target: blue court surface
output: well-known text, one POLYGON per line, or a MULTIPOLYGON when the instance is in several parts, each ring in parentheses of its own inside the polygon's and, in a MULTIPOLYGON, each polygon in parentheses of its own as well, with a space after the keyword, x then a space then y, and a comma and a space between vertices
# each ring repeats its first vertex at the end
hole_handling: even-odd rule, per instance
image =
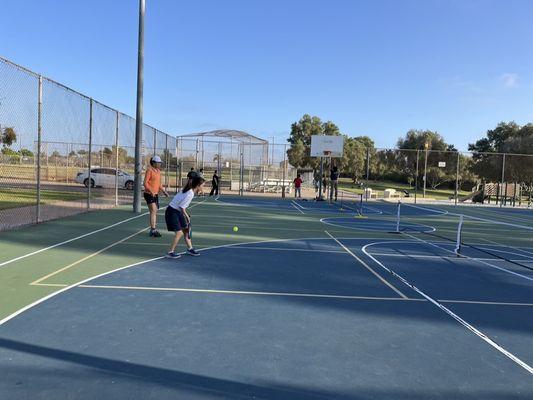
MULTIPOLYGON (((290 200, 279 200, 275 210, 308 224, 299 238, 249 241, 202 247, 200 256, 172 260, 160 257, 115 270, 66 288, 0 325, 0 399, 341 399, 345 400, 374 399, 533 399, 533 271, 487 254, 483 250, 510 255, 513 260, 533 265, 530 247, 507 247, 481 243, 482 249, 468 248, 458 257, 451 242, 394 234, 372 228, 394 223, 395 204, 373 204, 376 219, 345 216, 328 217, 330 205, 313 203, 296 205, 290 200), (335 227, 324 223, 323 218, 351 222, 335 227), (310 230, 323 229, 320 237, 310 230)), ((410 208, 409 214, 421 217, 401 223, 447 229, 456 223, 437 219, 449 217, 445 211, 410 208)), ((229 200, 206 205, 232 214, 232 221, 242 217, 243 207, 232 207, 233 203, 255 208, 260 200, 229 200)), ((262 207, 260 212, 269 214, 269 207, 262 207)))

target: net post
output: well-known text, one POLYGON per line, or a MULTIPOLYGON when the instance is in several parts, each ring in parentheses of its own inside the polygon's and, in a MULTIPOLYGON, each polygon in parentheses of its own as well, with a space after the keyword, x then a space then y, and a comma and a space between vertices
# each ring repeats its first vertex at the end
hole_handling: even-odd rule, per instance
POLYGON ((401 210, 401 203, 402 202, 398 201, 397 208, 397 209, 396 228, 395 233, 400 233, 400 228, 401 210))
POLYGON ((462 230, 464 219, 464 215, 462 214, 461 213, 457 230, 456 245, 454 251, 457 256, 461 256, 461 252, 462 234, 462 230))
POLYGON ((363 216, 363 195, 361 192, 360 196, 359 207, 359 215, 362 216, 363 216))

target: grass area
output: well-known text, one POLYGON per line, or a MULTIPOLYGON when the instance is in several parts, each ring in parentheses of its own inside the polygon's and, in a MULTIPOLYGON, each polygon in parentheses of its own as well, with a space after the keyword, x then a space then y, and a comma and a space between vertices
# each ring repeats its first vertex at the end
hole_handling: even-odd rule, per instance
MULTIPOLYGON (((0 188, 0 210, 5 209, 17 208, 27 206, 36 205, 37 193, 36 189, 16 188, 0 188)), ((87 194, 83 192, 55 191, 49 190, 41 190, 41 204, 48 204, 60 201, 69 201, 82 200, 87 198, 87 194)))
MULTIPOLYGON (((411 197, 414 197, 415 192, 415 188, 407 184, 389 181, 369 181, 365 183, 365 187, 368 187, 378 192, 378 196, 382 198, 384 189, 394 189, 398 191, 407 191, 411 197)), ((454 191, 450 189, 428 189, 426 191, 426 198, 441 200, 449 199, 454 196, 454 191)), ((364 188, 352 183, 351 179, 342 178, 339 183, 339 188, 351 192, 358 194, 364 194, 364 188)), ((472 193, 467 191, 459 191, 459 196, 465 196, 472 193)), ((422 197, 423 192, 420 188, 417 193, 417 197, 422 197)))

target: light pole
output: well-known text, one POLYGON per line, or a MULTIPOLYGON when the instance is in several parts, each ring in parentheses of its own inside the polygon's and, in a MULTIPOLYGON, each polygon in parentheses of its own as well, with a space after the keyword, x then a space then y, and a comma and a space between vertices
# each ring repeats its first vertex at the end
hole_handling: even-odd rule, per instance
POLYGON ((139 0, 139 20, 138 43, 138 60, 137 83, 136 119, 135 141, 134 196, 133 210, 136 214, 141 212, 142 169, 141 150, 142 137, 143 117, 143 72, 144 50, 144 27, 145 5, 145 0, 139 0))

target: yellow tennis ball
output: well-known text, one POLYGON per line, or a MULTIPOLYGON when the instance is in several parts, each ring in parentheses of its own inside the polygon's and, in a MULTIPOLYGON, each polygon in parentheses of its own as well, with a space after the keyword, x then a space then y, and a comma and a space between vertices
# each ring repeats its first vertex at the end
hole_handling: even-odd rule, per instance
POLYGON ((238 232, 239 228, 236 226, 234 226, 233 229, 234 232, 238 232))

